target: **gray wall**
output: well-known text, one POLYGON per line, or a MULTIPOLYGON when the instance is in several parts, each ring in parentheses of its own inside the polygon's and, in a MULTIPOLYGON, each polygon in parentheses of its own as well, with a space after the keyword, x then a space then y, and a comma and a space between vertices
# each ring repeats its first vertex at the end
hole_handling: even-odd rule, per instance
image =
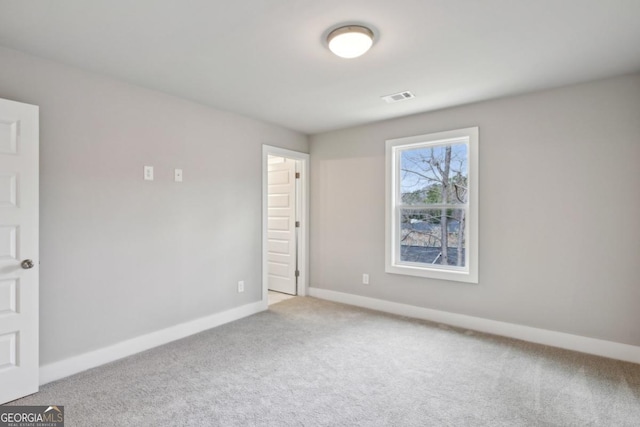
POLYGON ((315 287, 635 345, 640 343, 640 74, 526 95, 491 101, 316 135, 311 138, 311 286, 315 287), (384 142, 388 139, 472 126, 480 127, 480 260, 478 285, 386 274, 384 268, 385 173, 384 142), (361 285, 361 275, 365 272, 371 274, 371 285, 361 285))
POLYGON ((263 143, 308 152, 308 141, 305 135, 119 82, 9 50, 0 48, 0 97, 40 105, 41 126, 41 295, 41 365, 56 361, 166 327, 261 299, 261 147, 263 143), (155 166, 155 182, 145 182, 142 178, 144 164, 155 166), (184 169, 184 183, 173 183, 173 168, 184 169), (241 295, 236 292, 237 280, 245 280, 247 290, 241 295))

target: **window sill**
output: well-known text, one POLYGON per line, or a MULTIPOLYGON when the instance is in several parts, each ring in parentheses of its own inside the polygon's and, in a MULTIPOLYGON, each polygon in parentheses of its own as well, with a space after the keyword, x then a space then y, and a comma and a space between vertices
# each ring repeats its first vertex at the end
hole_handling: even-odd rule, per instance
POLYGON ((392 265, 387 265, 385 269, 386 273, 405 275, 451 281, 461 282, 474 284, 478 284, 478 276, 477 272, 466 271, 454 269, 434 268, 430 268, 401 264, 396 264, 392 265))

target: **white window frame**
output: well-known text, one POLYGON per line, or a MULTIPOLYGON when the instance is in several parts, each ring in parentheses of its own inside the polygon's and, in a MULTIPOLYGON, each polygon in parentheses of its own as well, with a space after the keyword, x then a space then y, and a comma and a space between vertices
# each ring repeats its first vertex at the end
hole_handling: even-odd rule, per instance
POLYGON ((385 272, 390 273, 471 283, 478 283, 478 201, 479 177, 478 170, 479 158, 479 127, 461 129, 394 139, 386 140, 386 261, 385 272), (399 175, 400 163, 400 153, 404 150, 432 146, 440 146, 460 143, 466 143, 468 147, 467 165, 468 169, 468 197, 465 227, 465 254, 466 260, 465 267, 433 266, 421 263, 400 262, 400 249, 399 239, 400 233, 399 209, 400 181, 399 175))

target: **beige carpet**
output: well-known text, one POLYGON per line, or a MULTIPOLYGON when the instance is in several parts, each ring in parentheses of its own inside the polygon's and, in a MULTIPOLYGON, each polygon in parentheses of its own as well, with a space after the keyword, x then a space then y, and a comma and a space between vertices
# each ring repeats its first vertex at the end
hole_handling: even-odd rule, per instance
POLYGON ((28 405, 64 404, 68 426, 448 426, 640 426, 640 365, 626 363, 509 339, 465 331, 300 296, 271 306, 271 310, 45 386, 40 393, 13 403, 28 405))

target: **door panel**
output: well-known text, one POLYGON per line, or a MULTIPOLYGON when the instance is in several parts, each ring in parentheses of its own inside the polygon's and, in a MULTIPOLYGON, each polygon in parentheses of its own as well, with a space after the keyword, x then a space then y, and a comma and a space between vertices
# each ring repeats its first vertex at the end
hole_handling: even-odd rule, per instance
POLYGON ((267 206, 268 210, 267 229, 267 243, 268 289, 293 295, 297 293, 295 272, 296 268, 296 240, 295 217, 296 212, 295 197, 296 192, 295 173, 295 160, 280 158, 270 156, 268 164, 268 195, 267 206))
POLYGON ((38 257, 38 107, 0 99, 0 403, 4 403, 38 391, 38 257), (25 258, 32 260, 32 268, 23 268, 21 264, 25 258))
POLYGON ((290 241, 286 240, 282 240, 270 239, 269 244, 269 250, 275 255, 282 257, 281 262, 289 262, 284 260, 289 260, 291 250, 293 247, 290 241))
MULTIPOLYGON (((284 232, 288 237, 290 232, 292 222, 289 217, 269 217, 268 222, 269 232, 279 231, 284 232)), ((277 209, 269 208, 269 214, 278 215, 287 215, 287 213, 277 209)))
POLYGON ((17 207, 17 174, 0 174, 0 207, 17 207))
POLYGON ((18 313, 17 309, 18 305, 18 297, 19 283, 18 279, 11 279, 7 280, 0 280, 0 316, 14 315, 18 313))
MULTIPOLYGON (((15 119, 9 118, 12 116, 7 116, 3 117, 0 117, 0 153, 5 154, 17 154, 18 138, 18 127, 19 121, 15 119)), ((5 100, 0 100, 1 103, 5 100)))
POLYGON ((4 335, 0 335, 0 370, 15 368, 16 366, 17 342, 17 333, 15 332, 7 334, 4 335))
POLYGON ((18 245, 17 240, 18 231, 16 226, 0 226, 0 260, 17 260, 18 255, 17 250, 18 245))

